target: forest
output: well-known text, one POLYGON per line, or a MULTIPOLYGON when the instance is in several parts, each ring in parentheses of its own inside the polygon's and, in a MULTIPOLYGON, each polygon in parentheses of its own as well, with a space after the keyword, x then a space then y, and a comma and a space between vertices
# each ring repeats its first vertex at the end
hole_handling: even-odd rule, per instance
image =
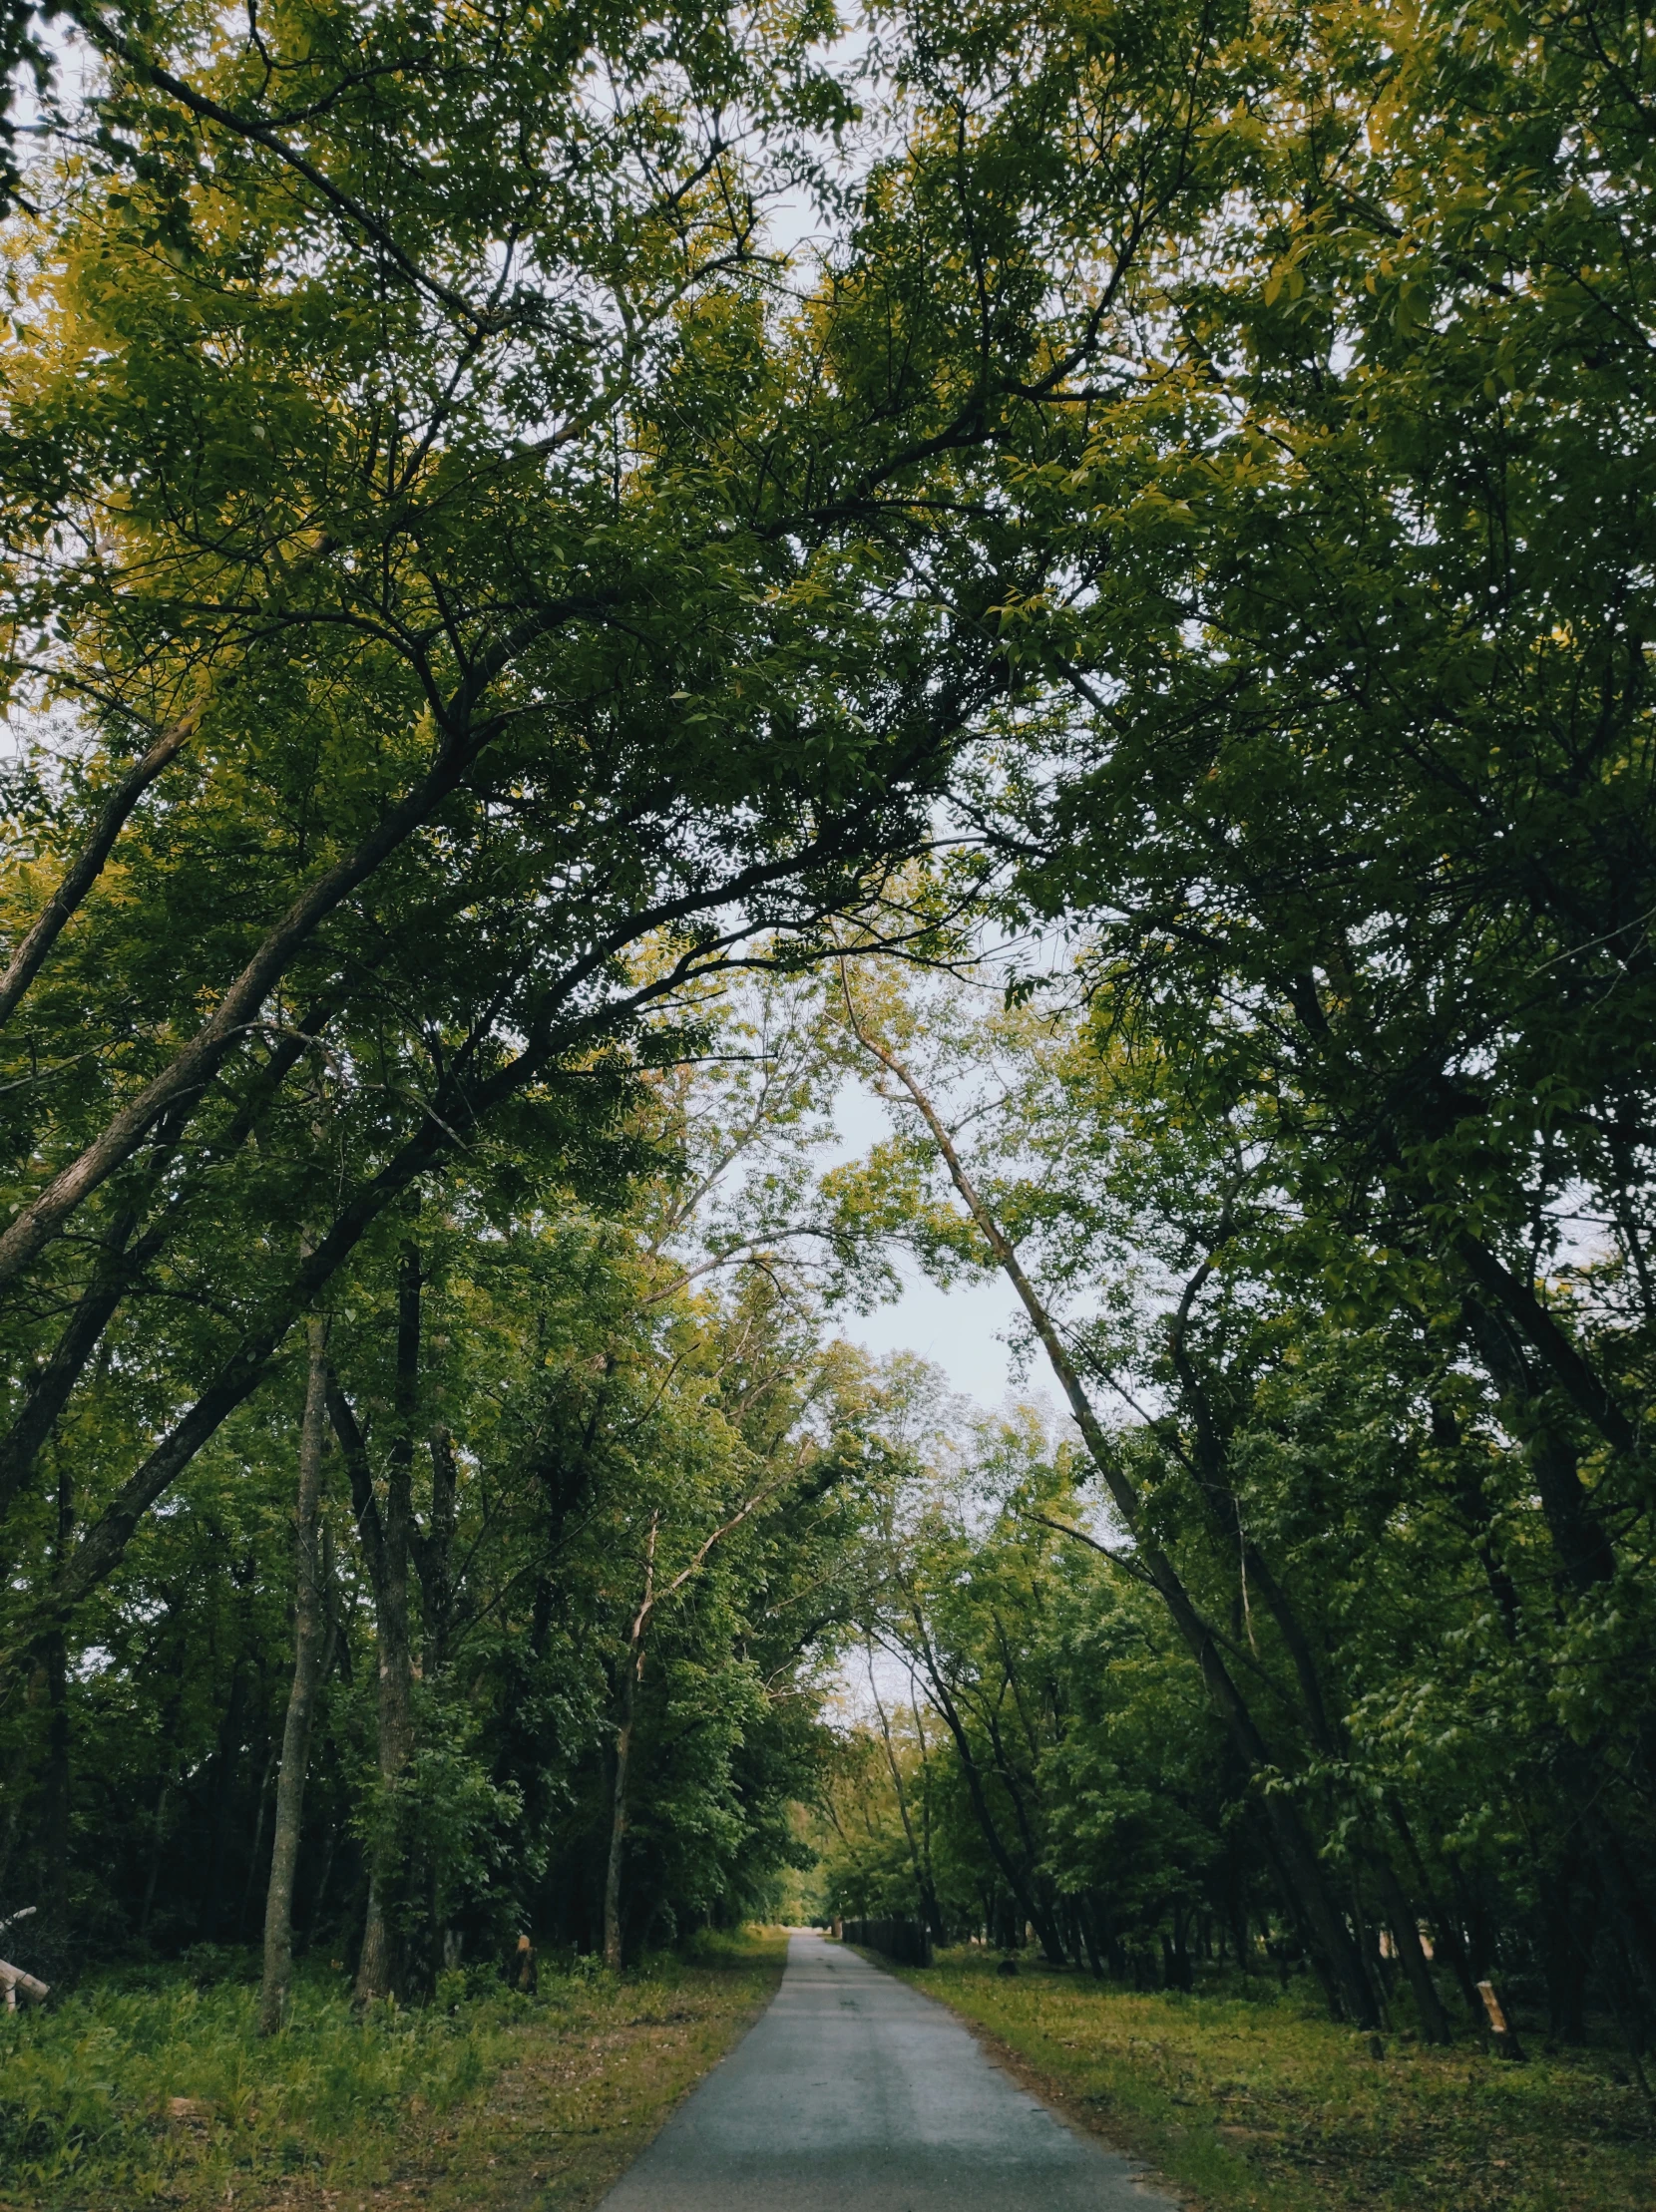
POLYGON ((885 0, 845 17, 827 0, 5 1, 0 445, 0 1954, 52 1994, 244 1982, 249 2034, 283 2036, 312 1983, 364 2022, 546 1969, 614 1976, 781 1916, 879 1918, 1134 1992, 1293 1991, 1346 2029, 1497 2051, 1603 2049, 1647 2104, 1656 2008, 1656 38, 1611 0, 885 0), (861 1323, 917 1280, 1005 1290, 1018 1386, 1000 1406, 963 1400, 924 1358, 865 1350, 861 1323))

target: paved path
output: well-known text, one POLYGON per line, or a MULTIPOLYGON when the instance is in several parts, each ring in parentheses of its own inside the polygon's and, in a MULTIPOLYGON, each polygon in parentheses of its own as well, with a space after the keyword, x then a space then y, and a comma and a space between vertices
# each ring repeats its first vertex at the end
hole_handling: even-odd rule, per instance
POLYGON ((1073 2132, 994 2065, 954 2016, 848 1950, 811 1935, 794 1935, 780 1992, 754 2028, 691 2095, 606 2200, 600 2212, 1170 2212, 1169 2200, 1134 2187, 1130 2163, 1073 2132))

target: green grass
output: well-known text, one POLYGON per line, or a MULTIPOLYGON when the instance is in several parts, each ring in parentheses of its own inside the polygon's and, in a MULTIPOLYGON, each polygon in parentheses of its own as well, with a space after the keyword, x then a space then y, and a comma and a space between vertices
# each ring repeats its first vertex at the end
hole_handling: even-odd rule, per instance
POLYGON ((1656 2205, 1656 2122, 1641 2094, 1610 2055, 1534 2056, 1522 2067, 1498 2061, 1468 2040, 1445 2052, 1389 2035, 1377 2060, 1368 2038, 1310 2016, 1297 1995, 1279 2000, 1133 1994, 1027 1964, 1012 1980, 997 1977, 993 1955, 946 1953, 933 1969, 902 1976, 988 2031, 1037 2087, 1215 2212, 1650 2212, 1656 2205))
POLYGON ((597 2197, 773 1993, 783 1960, 781 1938, 757 1936, 702 1943, 690 1955, 654 1958, 628 1977, 545 1974, 535 1999, 487 1986, 465 1997, 460 1977, 445 1978, 450 2006, 376 2010, 366 2022, 353 2018, 343 1975, 309 1975, 298 1985, 290 2028, 265 2042, 255 2035, 256 1991, 249 1986, 199 1987, 182 1972, 152 1976, 148 1987, 92 1983, 46 2011, 0 2018, 0 2205, 82 2212, 144 2204, 267 2206, 462 2203, 475 2208, 546 2206, 577 2212, 597 2197))

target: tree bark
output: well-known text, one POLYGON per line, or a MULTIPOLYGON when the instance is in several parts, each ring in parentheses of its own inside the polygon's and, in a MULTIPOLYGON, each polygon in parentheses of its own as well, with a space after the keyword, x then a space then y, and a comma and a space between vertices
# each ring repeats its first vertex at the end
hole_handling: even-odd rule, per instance
MULTIPOLYGON (((29 1375, 19 1413, 0 1445, 0 1520, 33 1472, 36 1459, 136 1272, 127 1251, 137 1222, 131 1210, 122 1210, 102 1242, 93 1272, 47 1359, 29 1375)), ((146 1264, 149 1253, 138 1264, 146 1264)))
POLYGON ((621 1713, 616 1740, 616 1760, 611 1829, 604 1904, 604 1960, 608 1969, 619 1972, 622 1962, 621 1901, 631 1747, 636 1711, 636 1694, 643 1667, 644 1636, 654 1604, 653 1586, 658 1517, 652 1517, 646 1555, 644 1593, 630 1630, 622 1683, 621 1713))
POLYGON ((1521 1443, 1531 1468, 1557 1561, 1561 1586, 1576 1595, 1613 1580, 1616 1566, 1609 1539, 1591 1508, 1589 1494, 1580 1480, 1576 1453, 1549 1407, 1503 1317, 1475 1297, 1467 1297, 1462 1308, 1483 1364, 1501 1398, 1503 1415, 1521 1443))
POLYGON ((70 1833, 71 1762, 67 1686, 68 1659, 66 1638, 60 1630, 45 1640, 42 1653, 48 1699, 46 1758, 41 1824, 47 1898, 53 1916, 60 1927, 67 1921, 70 1833))
POLYGON ((206 1902, 199 1930, 201 1940, 215 1944, 221 1937, 230 1844, 231 1809, 243 1744, 247 1686, 245 1658, 236 1659, 224 1711, 219 1725, 215 1750, 207 1768, 210 1847, 206 1902))
POLYGON ((389 1910, 401 1854, 394 1794, 412 1748, 411 1655, 408 1628, 406 1550, 388 1530, 390 1570, 378 1602, 378 1780, 381 1800, 371 1853, 369 1899, 354 1995, 360 2005, 391 1995, 396 1983, 396 1962, 389 1910))
POLYGON ((1639 1446, 1634 1424, 1608 1387, 1529 1286, 1513 1276, 1483 1242, 1463 1231, 1453 1239, 1453 1251, 1487 1307, 1505 1316, 1552 1373, 1554 1380, 1616 1452, 1633 1457, 1639 1446))
POLYGON ((85 1200, 129 1159, 164 1112, 187 1098, 207 1096, 220 1065, 257 1019, 262 1003, 321 923, 397 850, 458 787, 478 748, 475 740, 463 743, 445 742, 424 777, 404 800, 387 808, 363 842, 308 886, 269 931, 207 1021, 167 1066, 122 1107, 77 1159, 59 1171, 33 1201, 20 1209, 0 1237, 0 1285, 13 1280, 60 1231, 85 1200))
MULTIPOLYGON (((68 1917, 72 1775, 68 1686, 68 1644, 61 1627, 46 1640, 43 1655, 48 1686, 47 1758, 42 1829, 49 1901, 60 1928, 68 1917)), ((60 1455, 57 1502, 56 1557, 60 1561, 66 1556, 74 1529, 74 1488, 67 1461, 60 1455)))
MULTIPOLYGON (((445 1425, 437 1424, 429 1439, 431 1467, 431 1505, 427 1532, 422 1536, 411 1518, 411 1541, 421 1590, 423 1631, 422 1656, 424 1677, 432 1681, 446 1668, 450 1656, 455 1600, 453 1552, 457 1518, 458 1473, 453 1438, 445 1425)), ((439 1866, 434 1858, 429 1865, 429 1924, 430 1968, 433 1984, 448 1962, 449 1931, 445 1925, 439 1866)))
POLYGON ((326 1409, 326 1327, 320 1315, 309 1318, 307 1378, 300 1437, 296 1510, 296 1587, 293 1675, 283 1731, 264 1925, 263 1971, 258 2026, 261 2036, 276 2032, 284 2020, 291 1978, 293 1899, 310 1744, 325 1625, 319 1536, 321 1477, 326 1409))
MULTIPOLYGON (((1304 1720, 1314 1744, 1330 1759, 1343 1762, 1351 1753, 1345 1730, 1331 1718, 1311 1641, 1287 1593, 1246 1530, 1242 1504, 1226 1468, 1226 1445, 1197 1374, 1175 1331, 1173 1358, 1180 1385, 1196 1416, 1198 1465, 1203 1493, 1216 1535, 1222 1543, 1236 1542, 1245 1577, 1261 1595, 1288 1653, 1298 1685, 1304 1720)), ((1429 2042, 1447 2045, 1452 2038, 1421 1942, 1416 1917, 1398 1873, 1380 1841, 1372 1838, 1360 1848, 1361 1863, 1374 1873, 1397 1951, 1414 1996, 1423 2033, 1429 2042)))
POLYGON ((395 1960, 389 1909, 401 1849, 395 1821, 394 1792, 412 1747, 412 1672, 408 1610, 408 1533, 395 1482, 388 1485, 386 1511, 382 1517, 374 1493, 364 1439, 348 1401, 330 1367, 327 1382, 328 1412, 349 1473, 354 1511, 375 1603, 378 1669, 378 1782, 381 1800, 370 1840, 368 1906, 354 1992, 355 2003, 364 2005, 391 1994, 395 1983, 395 1960))
POLYGON ((423 1622, 423 1668, 428 1679, 446 1667, 451 1650, 455 1596, 453 1552, 457 1521, 458 1473, 454 1441, 448 1429, 440 1424, 433 1429, 429 1441, 432 1476, 430 1513, 427 1532, 422 1536, 414 1531, 414 1556, 421 1587, 423 1622))
POLYGON ((409 1614, 409 1567, 414 1531, 411 1490, 415 1411, 419 1384, 422 1277, 417 1246, 405 1239, 399 1254, 395 1404, 396 1427, 391 1445, 381 1548, 382 1580, 376 1591, 378 1661, 378 1778, 380 1799, 370 1860, 370 1887, 365 1927, 354 1996, 361 2005, 391 1995, 398 1983, 398 1958, 389 1914, 402 1856, 394 1794, 413 1747, 412 1692, 412 1650, 409 1614))

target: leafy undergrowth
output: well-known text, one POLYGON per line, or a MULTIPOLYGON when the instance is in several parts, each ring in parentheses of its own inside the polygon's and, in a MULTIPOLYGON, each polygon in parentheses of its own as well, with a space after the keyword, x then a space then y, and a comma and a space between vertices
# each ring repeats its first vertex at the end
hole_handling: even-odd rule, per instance
POLYGON ((688 1956, 658 1955, 621 1980, 596 1971, 546 1975, 533 1999, 492 1987, 452 2004, 352 2018, 343 1978, 307 1979, 297 1991, 291 2028, 265 2043, 254 2035, 256 1991, 243 1985, 201 1989, 180 1973, 139 1989, 91 1985, 49 2012, 6 2020, 0 2029, 0 2206, 91 2212, 142 2204, 343 2212, 415 2205, 494 2212, 585 2212, 654 2133, 682 2093, 712 2065, 775 1992, 786 1940, 770 1932, 701 1941, 688 1956))
POLYGON ((946 1954, 933 1969, 902 1976, 986 2029, 1035 2087, 1177 2185, 1180 2195, 1215 2212, 1648 2212, 1656 2202, 1656 2128, 1649 2108, 1609 2055, 1540 2056, 1521 2066, 1495 2060, 1469 2041, 1445 2052, 1388 2036, 1377 2059, 1368 2038, 1306 2015, 1299 2002, 1132 1994, 1037 1967, 1002 1980, 992 1955, 946 1954))

